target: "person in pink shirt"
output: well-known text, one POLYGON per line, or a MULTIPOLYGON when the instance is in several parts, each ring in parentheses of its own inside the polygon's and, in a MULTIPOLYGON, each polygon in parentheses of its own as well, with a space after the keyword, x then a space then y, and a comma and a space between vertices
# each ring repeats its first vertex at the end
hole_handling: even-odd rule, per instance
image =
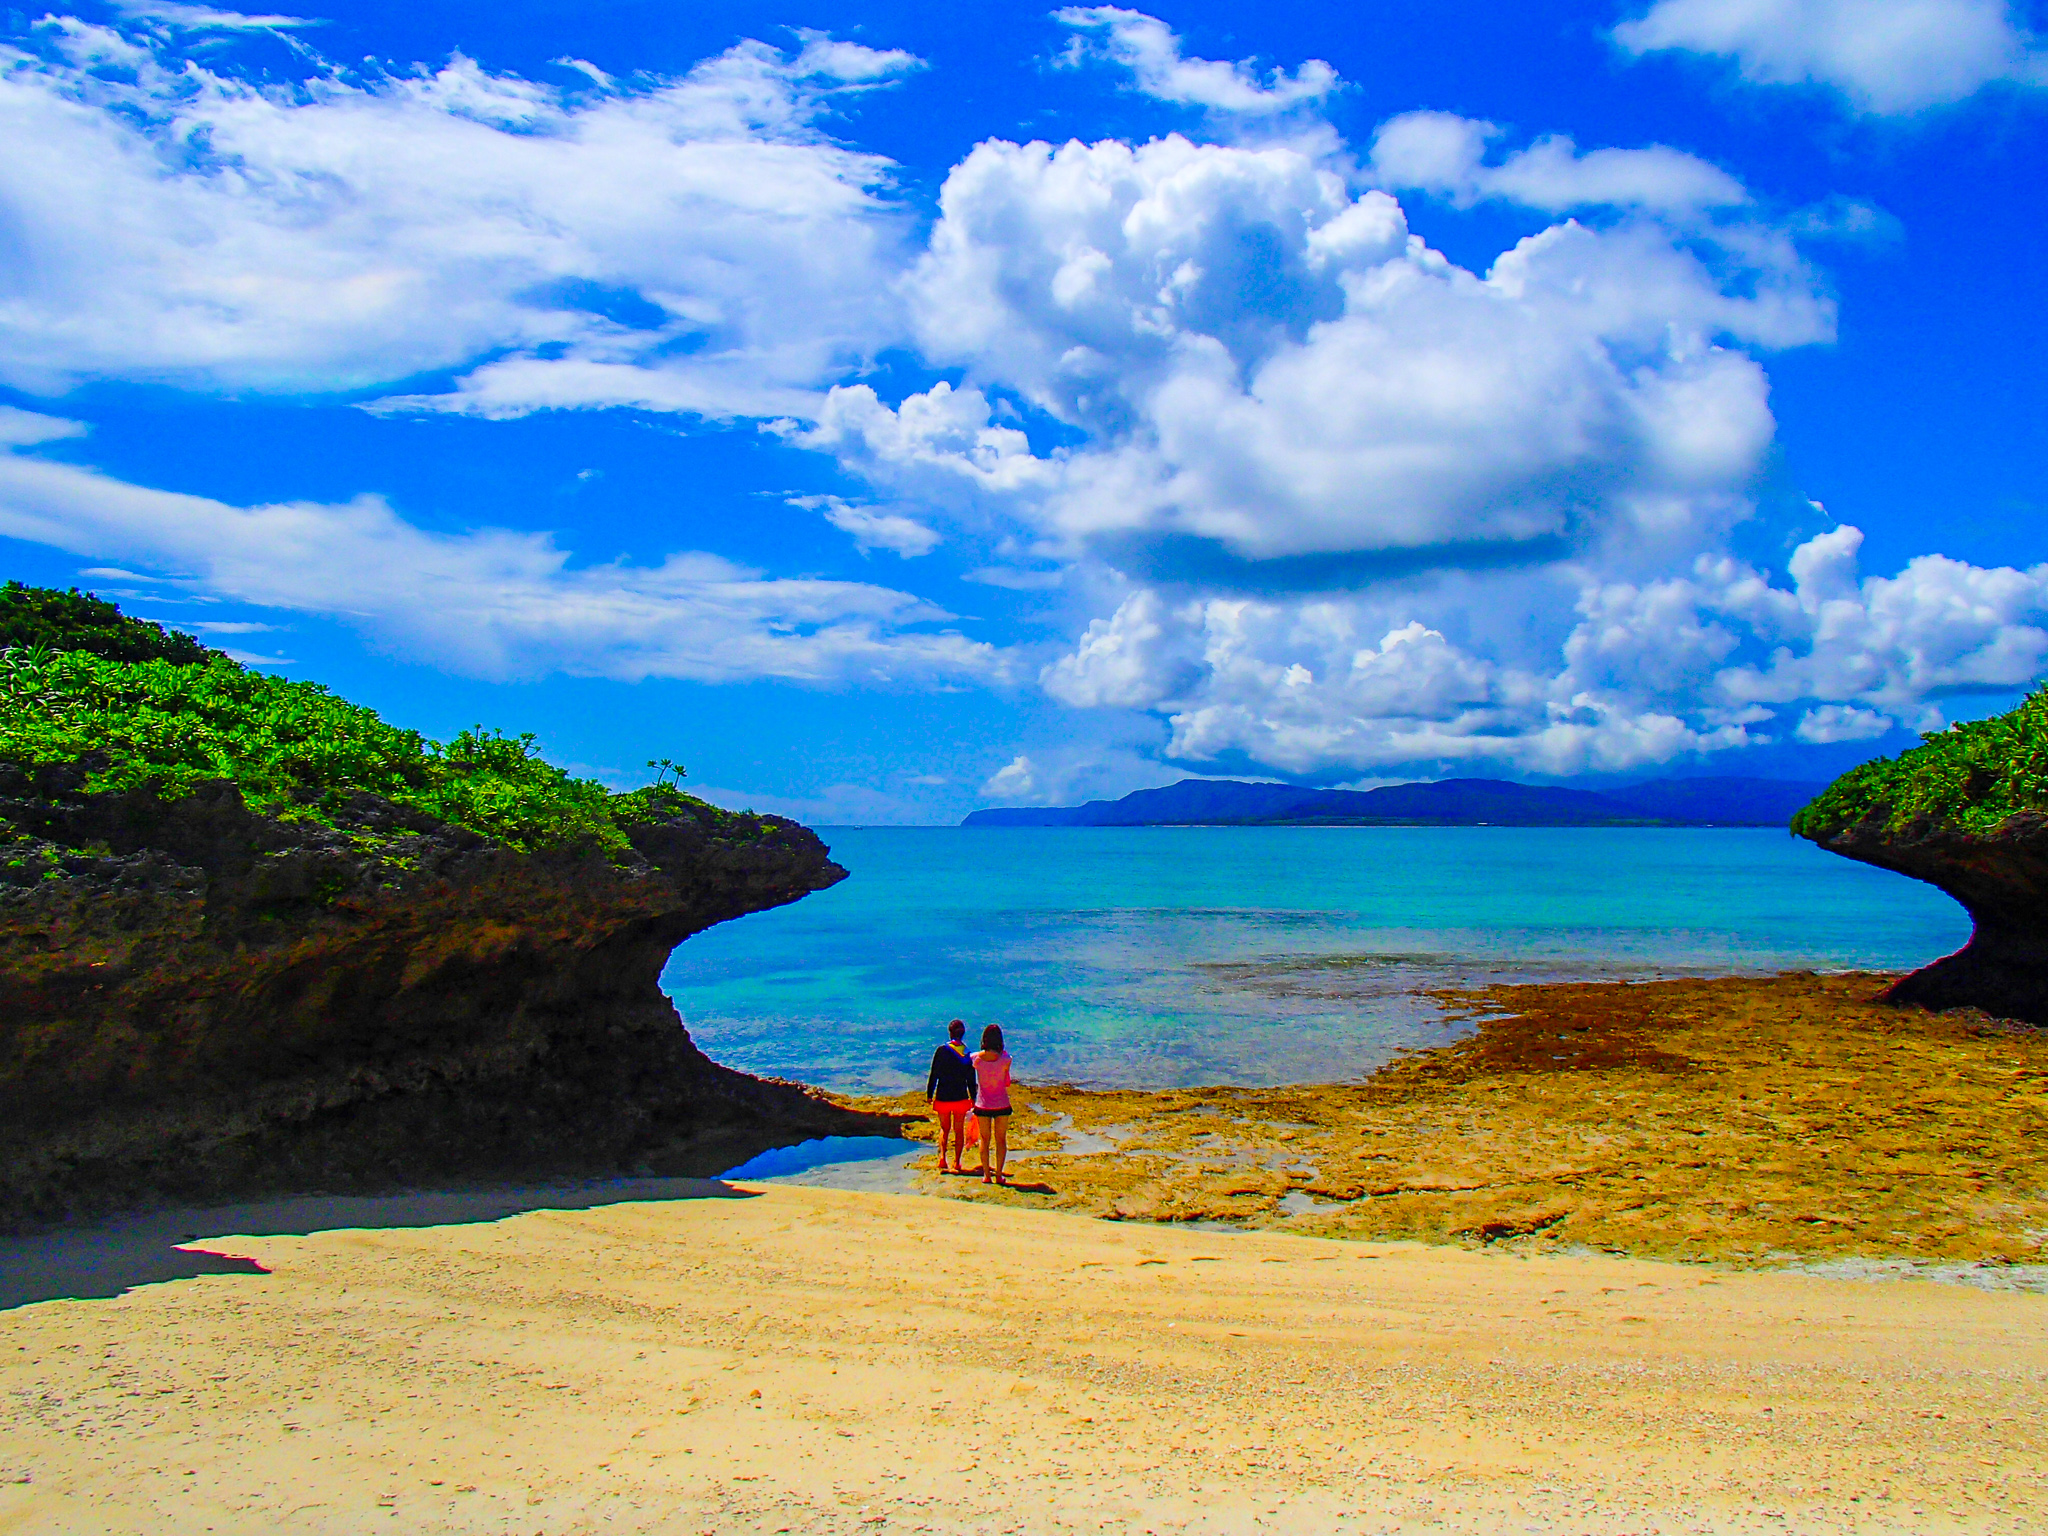
POLYGON ((982 1164, 980 1171, 984 1183, 1006 1184, 1007 1130, 1012 1111, 1009 1094, 1011 1079, 1011 1057, 1005 1052, 1002 1031, 998 1026, 990 1025, 983 1030, 981 1051, 971 1057, 976 1079, 975 1115, 981 1132, 982 1164))

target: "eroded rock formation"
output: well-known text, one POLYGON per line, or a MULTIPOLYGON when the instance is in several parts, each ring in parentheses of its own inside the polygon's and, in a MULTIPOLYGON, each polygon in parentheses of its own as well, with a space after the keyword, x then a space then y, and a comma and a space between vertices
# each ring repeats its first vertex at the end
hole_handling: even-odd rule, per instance
POLYGON ((717 1171, 764 1147, 824 1133, 893 1131, 894 1119, 855 1114, 806 1089, 720 1068, 693 1045, 657 981, 673 945, 717 922, 792 901, 845 877, 812 832, 782 818, 727 815, 682 802, 670 817, 628 829, 634 855, 621 865, 595 852, 521 853, 368 795, 351 802, 338 829, 252 813, 227 780, 168 803, 149 793, 85 794, 85 764, 27 769, 0 762, 0 901, 0 1227, 17 1227, 130 1204, 295 1191, 369 1190, 447 1180, 717 1171))
POLYGON ((2048 815, 2029 811, 2010 815, 1988 832, 1970 832, 1930 817, 1891 829, 1881 811, 1849 825, 1802 832, 1830 851, 1931 883, 1954 898, 1969 912, 1976 928, 1963 949, 1907 975, 1882 994, 1885 1001, 1935 1009, 1973 1007, 1998 1017, 2048 1026, 2048 815))

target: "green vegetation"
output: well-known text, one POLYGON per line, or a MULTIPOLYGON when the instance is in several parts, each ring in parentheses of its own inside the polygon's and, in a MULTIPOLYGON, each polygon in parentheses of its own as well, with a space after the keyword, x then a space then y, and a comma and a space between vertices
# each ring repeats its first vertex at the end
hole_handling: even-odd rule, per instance
POLYGON ((1925 737, 1924 744, 1895 758, 1863 764, 1841 776, 1791 821, 1793 832, 1816 839, 1876 815, 1891 830, 1926 818, 1969 832, 1986 832, 2019 811, 2048 811, 2048 687, 2042 687, 2006 715, 1957 725, 1925 737))
POLYGON ((468 730, 444 745, 395 726, 321 687, 248 670, 217 652, 127 617, 94 597, 9 585, 0 596, 0 614, 22 626, 0 634, 37 636, 29 645, 10 638, 0 653, 0 760, 39 764, 69 762, 99 754, 86 786, 95 792, 153 785, 166 798, 184 794, 204 780, 233 779, 252 808, 336 826, 351 794, 367 792, 520 849, 592 843, 617 857, 630 847, 622 827, 696 804, 675 786, 683 770, 663 759, 657 784, 622 794, 568 773, 536 756, 533 736, 468 730))
POLYGON ((29 587, 12 580, 0 588, 0 650, 15 648, 86 651, 108 659, 129 662, 163 660, 180 665, 201 664, 218 654, 190 636, 123 615, 115 605, 88 593, 29 587))

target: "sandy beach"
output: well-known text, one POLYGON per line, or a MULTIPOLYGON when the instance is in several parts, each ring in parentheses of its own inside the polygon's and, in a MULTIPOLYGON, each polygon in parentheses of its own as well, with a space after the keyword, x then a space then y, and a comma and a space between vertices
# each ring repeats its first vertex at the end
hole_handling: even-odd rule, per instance
POLYGON ((927 1147, 760 1185, 688 1180, 323 1201, 176 1214, 0 1246, 0 1532, 1254 1532, 2036 1532, 2047 1527, 2048 1155, 2041 1151, 2048 1041, 1981 1019, 1872 1007, 1873 978, 1786 978, 1491 990, 1463 999, 1481 1017, 1473 1035, 1352 1084, 1131 1094, 1026 1085, 1012 1189, 938 1176, 927 1147))
POLYGON ((1528 1256, 1143 1225, 927 1199, 802 1188, 704 1186, 697 1198, 521 1214, 478 1224, 206 1240, 223 1272, 141 1287, 113 1299, 49 1300, 0 1313, 0 1532, 157 1532, 1526 1531, 1627 1532, 2039 1531, 2048 1515, 2039 1413, 2048 1376, 2048 1297, 1918 1282, 1854 1282, 1587 1256, 1528 1256))

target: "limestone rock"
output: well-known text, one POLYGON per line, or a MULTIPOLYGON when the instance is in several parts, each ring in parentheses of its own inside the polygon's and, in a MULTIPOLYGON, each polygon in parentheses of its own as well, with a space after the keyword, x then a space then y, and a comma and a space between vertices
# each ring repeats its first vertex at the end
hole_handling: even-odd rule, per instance
POLYGON ((1931 883, 1951 896, 1968 911, 1976 927, 1965 947, 1902 978, 1882 994, 1885 1001, 1940 1010, 1970 1006, 2001 1018, 2048 1025, 2048 814, 2023 810, 2005 818, 1988 832, 1967 831, 1941 819, 1925 818, 1894 829, 1881 811, 1853 823, 1801 832, 1830 851, 1931 883))
POLYGON ((854 1113, 799 1085, 757 1079, 713 1064, 691 1041, 657 980, 674 945, 718 922, 792 901, 845 878, 815 834, 782 818, 731 815, 691 804, 627 831, 634 852, 621 863, 588 849, 525 854, 365 794, 333 826, 254 813, 225 779, 168 802, 147 792, 85 793, 85 764, 28 768, 0 762, 0 1227, 16 1227, 142 1202, 402 1187, 446 1180, 717 1172, 763 1148, 823 1133, 890 1133, 895 1119, 854 1113))

